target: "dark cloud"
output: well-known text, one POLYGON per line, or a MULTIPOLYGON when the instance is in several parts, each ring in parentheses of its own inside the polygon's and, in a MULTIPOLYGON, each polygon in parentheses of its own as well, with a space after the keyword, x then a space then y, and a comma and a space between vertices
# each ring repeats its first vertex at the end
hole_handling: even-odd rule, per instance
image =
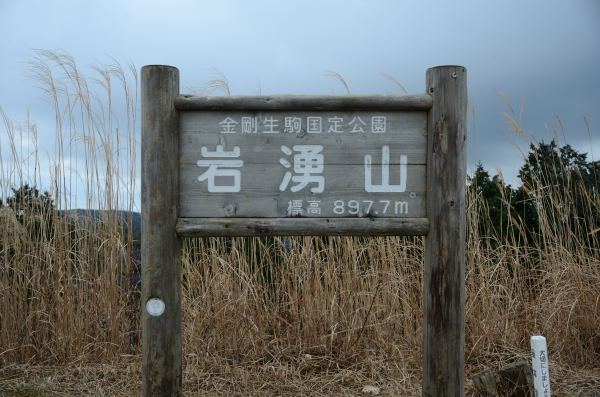
POLYGON ((364 2, 352 1, 326 2, 308 1, 297 3, 274 1, 251 2, 239 1, 206 2, 178 1, 168 3, 157 1, 118 2, 3 2, 0 9, 1 20, 0 67, 0 105, 10 117, 22 117, 28 102, 36 108, 41 125, 50 125, 51 117, 39 103, 40 93, 24 77, 19 62, 31 55, 30 48, 65 49, 73 55, 81 67, 99 61, 110 62, 109 55, 125 64, 131 60, 139 68, 146 64, 168 64, 179 67, 184 85, 198 85, 210 77, 208 70, 216 66, 226 75, 233 94, 252 94, 259 80, 263 93, 324 94, 345 92, 339 82, 324 75, 326 69, 340 73, 353 93, 401 93, 379 73, 384 72, 394 77, 410 92, 424 92, 426 68, 447 64, 467 66, 469 94, 475 109, 475 138, 472 142, 473 164, 479 159, 490 171, 497 164, 509 175, 516 163, 514 149, 500 130, 516 140, 518 135, 508 130, 502 114, 511 110, 493 90, 499 90, 509 99, 518 119, 523 95, 525 99, 521 125, 538 139, 549 140, 544 123, 550 128, 561 119, 566 142, 581 150, 589 149, 590 138, 599 157, 600 87, 600 8, 598 1, 565 1, 451 2, 364 2), (588 117, 590 132, 586 128, 582 112, 588 117))

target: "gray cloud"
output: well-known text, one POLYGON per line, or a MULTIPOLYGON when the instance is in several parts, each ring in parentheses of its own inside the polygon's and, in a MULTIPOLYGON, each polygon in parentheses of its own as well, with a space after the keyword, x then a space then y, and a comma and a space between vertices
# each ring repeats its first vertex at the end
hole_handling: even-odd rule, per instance
POLYGON ((326 68, 342 75, 353 93, 401 93, 381 76, 380 71, 392 75, 411 93, 424 92, 426 68, 455 63, 467 67, 469 94, 475 109, 475 131, 473 163, 480 160, 489 171, 498 164, 506 174, 512 174, 514 164, 520 165, 514 154, 515 150, 499 130, 508 131, 501 112, 511 112, 493 90, 498 89, 508 98, 518 117, 524 95, 522 126, 540 140, 549 141, 544 125, 558 124, 557 114, 563 123, 565 141, 580 150, 589 151, 592 140, 596 159, 600 156, 599 126, 600 56, 600 8, 595 1, 551 1, 457 2, 359 1, 305 2, 183 1, 166 2, 155 1, 37 2, 4 2, 0 4, 0 32, 4 39, 0 44, 0 104, 9 117, 22 118, 29 103, 32 107, 32 116, 44 127, 51 125, 52 116, 39 100, 41 94, 23 75, 22 61, 31 55, 31 48, 55 49, 61 48, 71 53, 81 67, 98 61, 109 62, 108 54, 124 64, 131 60, 139 68, 147 64, 168 64, 180 68, 183 84, 200 84, 210 77, 208 69, 218 67, 228 78, 233 94, 252 94, 259 80, 264 93, 316 94, 343 93, 343 88, 336 80, 323 76, 326 68), (587 116, 590 127, 589 135, 581 112, 587 116))

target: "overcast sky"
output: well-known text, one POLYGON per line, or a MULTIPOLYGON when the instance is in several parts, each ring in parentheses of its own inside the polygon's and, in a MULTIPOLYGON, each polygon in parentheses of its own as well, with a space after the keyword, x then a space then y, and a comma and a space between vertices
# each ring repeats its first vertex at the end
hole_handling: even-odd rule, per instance
MULTIPOLYGON (((600 3, 596 0, 545 1, 300 1, 112 1, 58 1, 0 0, 0 106, 11 119, 24 119, 29 105, 31 118, 37 121, 41 135, 54 133, 54 117, 36 85, 25 77, 22 62, 33 56, 32 49, 64 50, 70 53, 84 71, 89 64, 112 62, 109 56, 124 64, 132 61, 138 69, 147 64, 164 64, 179 67, 183 86, 200 84, 211 78, 209 69, 218 68, 226 75, 233 95, 253 94, 259 80, 263 94, 315 94, 346 93, 341 83, 325 75, 326 70, 336 71, 344 78, 352 94, 401 93, 400 89, 390 84, 379 72, 387 73, 400 82, 409 93, 425 92, 425 75, 427 68, 442 65, 462 65, 467 68, 469 96, 475 112, 475 130, 471 137, 471 165, 479 161, 494 174, 494 166, 501 167, 510 184, 521 162, 502 130, 517 140, 517 135, 509 131, 501 113, 511 111, 494 90, 502 91, 518 114, 524 96, 522 127, 540 140, 549 140, 545 124, 550 128, 559 116, 564 129, 564 140, 579 151, 594 152, 594 160, 600 159, 600 3), (588 118, 589 134, 582 113, 588 118)), ((5 142, 4 128, 0 126, 0 135, 5 142)))

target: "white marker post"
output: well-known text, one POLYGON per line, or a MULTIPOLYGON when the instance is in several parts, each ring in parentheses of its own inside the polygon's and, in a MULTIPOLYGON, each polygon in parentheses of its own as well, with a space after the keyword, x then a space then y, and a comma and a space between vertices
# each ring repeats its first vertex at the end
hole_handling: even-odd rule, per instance
POLYGON ((550 388, 549 370, 546 338, 542 336, 532 336, 530 339, 531 347, 532 363, 534 379, 535 397, 551 397, 550 388))

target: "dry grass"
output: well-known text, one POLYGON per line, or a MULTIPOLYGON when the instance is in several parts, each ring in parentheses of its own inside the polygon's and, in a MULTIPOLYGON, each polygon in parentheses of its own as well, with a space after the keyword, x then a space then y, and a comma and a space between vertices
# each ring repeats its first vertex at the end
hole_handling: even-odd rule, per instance
MULTIPOLYGON (((184 395, 190 396, 360 396, 364 385, 376 385, 382 389, 382 395, 395 396, 421 396, 421 370, 404 364, 396 366, 389 363, 380 364, 386 371, 374 373, 362 367, 327 372, 321 370, 308 374, 295 369, 275 365, 239 364, 233 365, 226 361, 205 360, 201 365, 187 362, 184 369, 183 382, 184 395)), ((0 369, 0 396, 132 396, 141 394, 141 360, 137 357, 123 357, 97 364, 89 363, 85 364, 77 363, 49 366, 10 365, 0 369)), ((552 395, 573 397, 584 396, 590 391, 600 389, 600 376, 597 369, 577 369, 552 363, 550 369, 552 376, 552 395)), ((477 396, 471 381, 467 378, 465 392, 466 397, 477 396)), ((501 359, 493 363, 499 363, 505 361, 501 359)))
MULTIPOLYGON (((191 395, 359 395, 363 385, 381 386, 385 395, 416 395, 420 393, 422 349, 422 276, 423 242, 421 238, 305 238, 199 239, 184 240, 183 273, 183 321, 184 389, 191 395)), ((3 207, 0 237, 0 392, 4 395, 138 395, 140 386, 139 293, 135 276, 139 266, 132 230, 123 228, 114 213, 108 211, 100 224, 83 215, 77 223, 57 212, 52 214, 24 212, 23 224, 15 212, 3 207), (37 223, 46 232, 35 238, 29 230, 37 223)), ((600 385, 600 257, 597 233, 589 235, 589 219, 576 220, 578 228, 558 220, 570 210, 571 191, 558 192, 531 185, 531 192, 542 192, 541 231, 537 246, 522 244, 523 223, 519 218, 511 219, 515 235, 479 236, 477 224, 486 214, 475 210, 479 197, 469 193, 466 298, 466 375, 528 357, 530 335, 545 335, 548 341, 554 395, 578 395, 600 385)), ((93 68, 96 79, 85 78, 68 54, 40 51, 30 65, 33 75, 56 112, 55 151, 46 160, 37 145, 37 127, 30 120, 18 124, 3 115, 6 130, 0 180, 3 201, 22 183, 41 186, 41 170, 52 169, 51 194, 60 210, 75 209, 76 194, 84 194, 88 208, 135 210, 137 137, 136 124, 136 68, 125 71, 116 63, 93 68), (75 191, 76 181, 82 181, 83 190, 75 191), (126 98, 117 103, 115 91, 126 98)), ((589 212, 600 211, 599 197, 588 196, 589 212)), ((471 382, 467 379, 467 395, 475 395, 471 382)))
MULTIPOLYGON (((336 72, 330 70, 326 70, 325 76, 334 78, 335 79, 339 81, 343 86, 347 93, 347 94, 351 94, 348 86, 346 82, 340 74, 336 72)), ((334 93, 333 88, 331 87, 330 86, 333 95, 334 93)))
MULTIPOLYGON (((76 209, 77 195, 84 196, 87 208, 136 210, 134 203, 137 143, 135 139, 136 89, 130 90, 124 71, 118 63, 93 68, 97 76, 93 87, 77 68, 73 59, 67 53, 39 51, 27 65, 29 74, 42 88, 46 101, 56 110, 56 127, 53 152, 47 154, 47 162, 38 146, 37 126, 33 122, 16 123, 3 115, 9 146, 9 157, 2 150, 0 182, 1 197, 5 203, 14 189, 23 185, 42 186, 42 171, 51 170, 50 192, 56 204, 53 211, 28 209, 28 202, 17 203, 21 208, 3 207, 0 215, 4 226, 0 230, 1 263, 0 272, 0 362, 54 363, 83 354, 93 360, 108 358, 123 352, 134 352, 137 347, 136 340, 139 304, 135 299, 137 293, 131 277, 136 265, 133 260, 133 230, 123 228, 114 211, 104 211, 99 222, 93 222, 89 211, 79 214, 78 221, 60 211, 76 209), (116 80, 124 97, 122 112, 127 120, 119 122, 113 105, 116 80), (100 93, 93 91, 94 85, 103 88, 100 93)), ((136 80, 136 69, 131 67, 132 78, 136 80)))

